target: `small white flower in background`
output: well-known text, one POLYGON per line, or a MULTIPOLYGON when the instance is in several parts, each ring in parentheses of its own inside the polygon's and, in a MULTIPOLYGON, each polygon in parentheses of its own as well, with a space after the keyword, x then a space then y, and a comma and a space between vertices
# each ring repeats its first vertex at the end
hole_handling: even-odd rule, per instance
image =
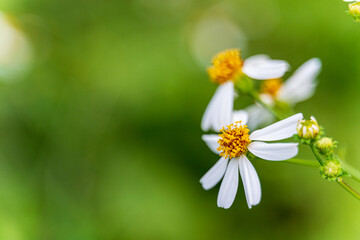
POLYGON ((217 206, 227 209, 231 206, 237 193, 238 185, 239 171, 243 182, 247 203, 249 208, 259 203, 261 199, 261 188, 259 179, 256 171, 246 155, 248 151, 259 158, 272 161, 279 161, 289 159, 297 155, 298 151, 298 143, 266 143, 262 141, 274 141, 286 139, 296 134, 296 127, 298 122, 304 116, 300 113, 261 129, 255 131, 249 134, 249 130, 246 125, 247 115, 245 111, 237 111, 231 116, 234 123, 224 127, 219 135, 213 134, 203 135, 203 139, 211 150, 215 153, 221 156, 220 160, 199 180, 205 190, 212 188, 223 178, 218 195, 217 206))
POLYGON ((0 77, 4 77, 7 78, 12 77, 20 73, 25 70, 28 65, 30 58, 31 53, 31 49, 28 40, 22 31, 16 27, 4 13, 0 12, 0 77))
MULTIPOLYGON (((262 101, 270 106, 274 106, 276 101, 282 102, 293 106, 298 103, 306 100, 313 96, 317 84, 315 81, 321 70, 321 61, 317 58, 312 58, 299 67, 292 76, 290 76, 284 83, 279 79, 270 79, 263 82, 260 91, 260 97, 262 101)), ((249 114, 249 129, 256 129, 259 125, 268 124, 274 121, 274 117, 265 109, 261 105, 254 104, 245 109, 249 114)))
POLYGON ((244 74, 254 79, 262 80, 272 78, 281 78, 289 68, 289 66, 287 62, 280 60, 273 60, 265 55, 258 55, 242 60, 241 58, 239 49, 232 49, 221 52, 214 57, 212 61, 212 66, 208 69, 208 73, 211 79, 219 85, 213 97, 207 107, 203 116, 201 124, 202 130, 206 131, 210 130, 219 131, 222 127, 231 123, 231 118, 235 94, 234 89, 234 81, 242 75, 244 74))

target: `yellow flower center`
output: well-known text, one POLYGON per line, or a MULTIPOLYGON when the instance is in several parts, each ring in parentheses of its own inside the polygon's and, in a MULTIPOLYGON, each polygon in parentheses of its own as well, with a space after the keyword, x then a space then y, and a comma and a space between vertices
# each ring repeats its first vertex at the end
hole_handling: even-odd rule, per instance
POLYGON ((249 138, 249 130, 246 125, 242 125, 240 121, 233 123, 221 129, 221 133, 219 134, 220 138, 218 141, 219 145, 218 149, 216 150, 221 151, 220 156, 231 159, 232 158, 237 157, 247 152, 247 147, 251 141, 249 138))
POLYGON ((272 97, 276 97, 277 94, 282 84, 282 83, 281 79, 270 79, 262 82, 260 92, 263 93, 271 95, 272 97))
POLYGON ((212 62, 212 66, 207 69, 207 71, 211 79, 215 82, 221 84, 225 82, 230 80, 234 80, 237 77, 242 73, 241 68, 242 70, 243 61, 241 60, 240 51, 239 49, 229 49, 231 50, 226 50, 219 53, 213 58, 212 62))

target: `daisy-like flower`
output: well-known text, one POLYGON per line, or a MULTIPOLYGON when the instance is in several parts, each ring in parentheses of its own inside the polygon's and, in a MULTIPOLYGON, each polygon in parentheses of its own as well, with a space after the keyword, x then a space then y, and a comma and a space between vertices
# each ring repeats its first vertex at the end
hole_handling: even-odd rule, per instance
POLYGON ((304 116, 300 113, 275 123, 267 127, 255 131, 250 134, 246 124, 247 118, 247 114, 243 111, 239 111, 234 113, 232 117, 235 122, 223 128, 219 135, 215 134, 203 135, 202 138, 212 151, 220 155, 220 160, 199 180, 205 190, 212 188, 223 178, 220 188, 217 201, 217 206, 226 209, 231 206, 235 198, 237 192, 239 176, 239 172, 243 182, 247 203, 249 208, 259 203, 261 198, 261 188, 259 179, 256 171, 247 157, 247 153, 249 152, 258 157, 266 160, 275 161, 279 161, 289 159, 297 155, 298 151, 298 143, 266 143, 263 141, 275 141, 288 138, 295 134, 298 121, 304 116))
POLYGON ((254 79, 262 80, 272 78, 278 78, 282 77, 289 67, 287 62, 280 60, 273 60, 265 55, 256 55, 245 60, 241 60, 240 49, 232 49, 221 52, 214 57, 212 61, 212 66, 208 68, 208 73, 212 81, 219 84, 219 86, 207 107, 203 116, 201 124, 201 127, 205 132, 211 129, 218 132, 222 127, 231 123, 231 118, 235 93, 234 90, 234 81, 238 79, 241 75, 246 75, 254 79))
MULTIPOLYGON (((293 106, 297 103, 304 101, 313 96, 317 84, 315 81, 321 69, 321 61, 317 58, 312 58, 300 66, 295 73, 284 82, 280 78, 270 79, 262 82, 260 89, 260 99, 269 106, 274 106, 276 102, 284 103, 293 106)), ((274 117, 265 109, 261 105, 254 104, 245 109, 249 114, 249 129, 256 129, 259 125, 268 124, 274 121, 274 117)))
POLYGON ((349 9, 349 14, 353 17, 356 22, 360 22, 360 0, 344 0, 344 2, 352 2, 348 5, 349 9))

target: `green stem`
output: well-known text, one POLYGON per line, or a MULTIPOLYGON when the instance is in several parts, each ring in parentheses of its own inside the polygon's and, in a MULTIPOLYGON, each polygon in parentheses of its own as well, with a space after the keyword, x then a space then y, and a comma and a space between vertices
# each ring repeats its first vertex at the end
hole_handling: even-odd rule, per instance
MULTIPOLYGON (((250 96, 263 107, 275 117, 279 120, 283 119, 272 107, 263 102, 255 92, 251 91, 246 91, 246 93, 250 96)), ((285 162, 300 165, 313 167, 317 167, 319 166, 315 163, 317 162, 307 160, 299 159, 289 159, 281 162, 285 162)), ((344 172, 345 171, 355 180, 359 182, 360 182, 360 172, 355 169, 352 167, 346 164, 343 165, 344 172)), ((342 187, 348 192, 352 195, 359 200, 360 200, 360 194, 358 193, 342 180, 342 178, 339 178, 337 182, 342 187)), ((321 158, 316 149, 314 144, 310 144, 310 147, 313 153, 313 154, 321 166, 323 166, 323 162, 321 158)))
MULTIPOLYGON (((360 200, 360 194, 358 193, 352 188, 341 179, 343 178, 339 178, 338 181, 338 182, 340 185, 342 187, 348 192, 352 195, 359 200, 360 200)), ((311 143, 310 147, 315 157, 322 166, 323 164, 322 159, 320 157, 314 145, 312 144, 311 143)), ((353 178, 356 180, 356 177, 353 178)))
MULTIPOLYGON (((315 167, 315 168, 319 167, 319 166, 317 162, 312 160, 296 159, 292 158, 294 159, 290 159, 281 161, 275 161, 277 162, 288 163, 298 165, 306 166, 311 167, 315 167)), ((262 160, 261 158, 256 157, 257 159, 261 159, 262 160)))
MULTIPOLYGON (((315 161, 300 159, 288 159, 290 160, 280 161, 282 162, 294 164, 299 165, 314 167, 319 167, 319 165, 315 161)), ((360 200, 360 194, 358 193, 340 178, 337 183, 349 193, 357 199, 360 200)), ((360 180, 358 179, 357 179, 353 176, 352 176, 355 180, 360 180)), ((358 177, 357 175, 356 177, 358 177)))
POLYGON ((316 159, 317 159, 321 166, 323 166, 323 162, 318 153, 316 149, 314 144, 311 144, 310 147, 316 159))
POLYGON ((318 167, 319 167, 318 163, 316 161, 300 159, 287 159, 289 160, 279 161, 281 162, 294 164, 299 165, 313 167, 317 168, 318 167))
POLYGON ((348 192, 352 195, 359 200, 360 200, 360 194, 358 193, 352 188, 347 184, 340 178, 338 182, 340 185, 342 187, 348 192))

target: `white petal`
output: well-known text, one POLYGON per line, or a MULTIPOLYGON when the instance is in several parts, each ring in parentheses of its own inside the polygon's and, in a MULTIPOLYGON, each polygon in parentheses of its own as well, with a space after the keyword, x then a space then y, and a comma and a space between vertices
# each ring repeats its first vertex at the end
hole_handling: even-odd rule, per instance
POLYGON ((200 179, 200 182, 205 190, 208 190, 215 186, 221 179, 224 175, 228 161, 228 159, 222 158, 220 158, 214 166, 200 179))
POLYGON ((315 81, 317 77, 321 70, 321 61, 317 58, 312 58, 300 66, 297 70, 283 85, 279 90, 278 97, 279 100, 293 104, 306 100, 314 94, 317 83, 315 81))
POLYGON ((205 141, 205 142, 210 149, 212 151, 217 154, 220 154, 220 151, 217 150, 218 146, 219 146, 218 141, 220 137, 216 134, 204 134, 206 135, 202 135, 202 140, 205 141))
MULTIPOLYGON (((218 126, 213 130, 219 131, 225 126, 231 124, 232 122, 233 105, 235 96, 234 92, 234 82, 230 81, 226 89, 221 97, 223 98, 222 103, 221 103, 219 112, 218 119, 216 122, 218 126)), ((216 126, 215 123, 214 126, 216 126)))
POLYGON ((227 209, 231 206, 235 198, 237 192, 238 184, 238 180, 239 176, 238 171, 238 164, 239 158, 234 158, 232 159, 231 159, 227 167, 225 175, 221 184, 218 196, 217 203, 218 207, 221 207, 227 209))
POLYGON ((259 126, 261 126, 269 124, 275 120, 275 119, 271 113, 270 113, 260 105, 255 104, 250 106, 245 109, 248 113, 249 115, 249 119, 247 125, 250 130, 254 130, 255 129, 259 126))
POLYGON ((273 60, 268 57, 265 55, 255 55, 255 56, 248 58, 244 61, 244 64, 242 70, 245 74, 254 79, 262 80, 282 77, 289 68, 289 64, 285 61, 281 60, 273 60))
POLYGON ((244 110, 236 110, 238 111, 234 111, 233 114, 232 119, 232 123, 236 122, 237 121, 241 121, 243 125, 247 124, 248 120, 248 113, 244 110))
MULTIPOLYGON (((343 0, 345 2, 354 2, 355 0, 343 0)), ((356 0, 357 1, 360 1, 360 0, 356 0)))
POLYGON ((221 128, 231 123, 232 112, 233 108, 234 96, 234 83, 231 81, 226 82, 226 83, 219 85, 213 97, 208 105, 202 118, 201 127, 203 131, 207 131, 211 129, 215 131, 220 131, 221 128))
POLYGON ((263 159, 267 160, 278 161, 289 159, 297 155, 298 151, 298 143, 275 143, 255 142, 251 142, 248 146, 248 150, 256 156, 263 159))
POLYGON ((302 112, 294 115, 283 120, 277 122, 262 129, 257 130, 250 134, 249 138, 253 141, 253 140, 270 141, 280 140, 288 138, 292 136, 296 133, 297 122, 303 118, 302 112))
POLYGON ((242 180, 245 192, 247 203, 250 210, 252 206, 256 205, 260 202, 261 198, 261 188, 259 178, 255 169, 251 163, 246 157, 245 155, 241 155, 240 157, 239 166, 240 173, 242 180))

